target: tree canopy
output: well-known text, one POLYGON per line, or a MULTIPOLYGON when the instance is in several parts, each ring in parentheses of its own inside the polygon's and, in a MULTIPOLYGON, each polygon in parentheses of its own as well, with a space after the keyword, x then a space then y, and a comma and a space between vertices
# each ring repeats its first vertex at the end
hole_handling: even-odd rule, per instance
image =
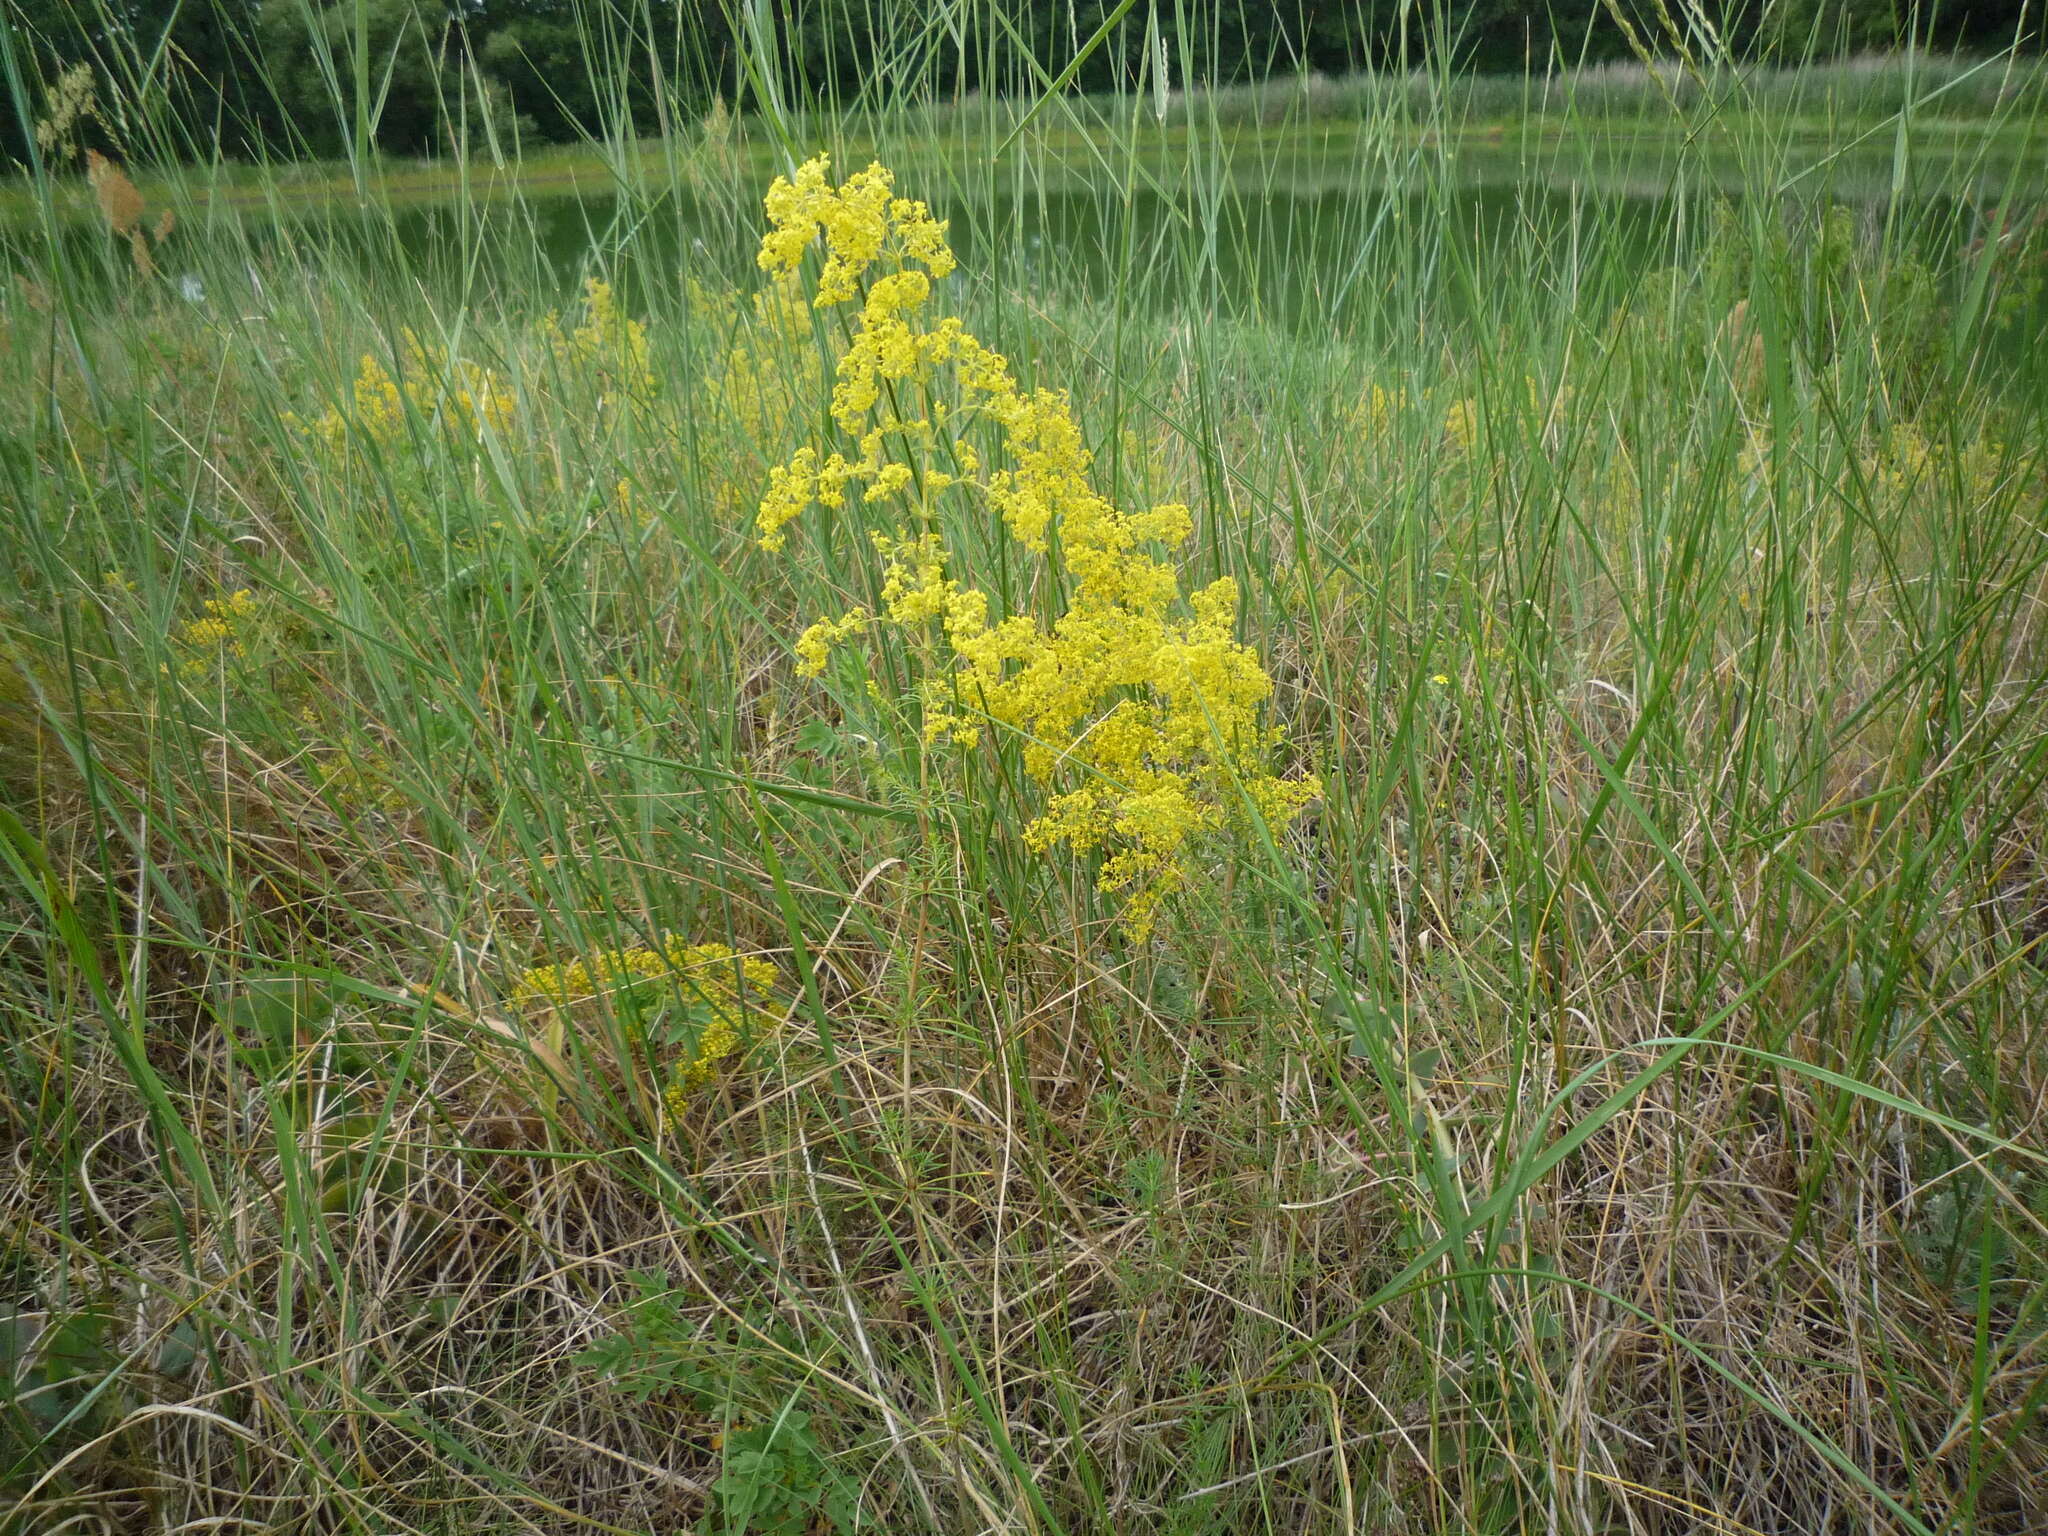
MULTIPOLYGON (((455 133, 514 128, 531 143, 657 129, 665 113, 700 114, 714 95, 741 98, 746 85, 735 66, 731 0, 6 0, 16 65, 31 99, 5 114, 0 153, 19 162, 58 85, 92 94, 61 150, 246 157, 336 153, 360 130, 387 153, 445 151, 455 133)), ((1104 90, 1143 79, 1149 50, 1163 46, 1174 85, 1233 84, 1308 71, 1333 73, 1443 61, 1459 69, 1516 73, 1706 45, 1805 57, 1900 45, 1989 48, 2028 45, 2025 0, 1997 0, 1936 12, 1930 22, 1910 0, 1724 0, 1678 9, 1647 0, 1454 0, 1420 7, 1394 0, 1211 0, 1206 4, 1147 2, 1133 7, 1076 76, 1077 89, 1104 90)), ((1030 90, 1064 67, 1116 8, 1116 0, 984 0, 944 14, 926 0, 777 0, 778 86, 796 103, 827 104, 921 92, 944 98, 975 90, 1030 90)))

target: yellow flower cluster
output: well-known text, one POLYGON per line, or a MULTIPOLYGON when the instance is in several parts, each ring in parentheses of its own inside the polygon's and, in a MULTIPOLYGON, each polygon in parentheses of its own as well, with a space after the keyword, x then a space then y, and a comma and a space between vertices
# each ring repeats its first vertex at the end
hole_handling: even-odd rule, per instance
POLYGON ((1342 415, 1350 442, 1362 444, 1382 438, 1392 426, 1399 408, 1397 397, 1377 382, 1373 382, 1351 408, 1342 415))
MULTIPOLYGON (((692 312, 705 323, 730 327, 730 339, 706 383, 716 419, 722 424, 733 447, 743 456, 786 454, 795 435, 814 407, 822 386, 823 368, 813 336, 808 302, 798 277, 789 273, 754 293, 750 306, 742 311, 735 290, 709 287, 693 277, 686 279, 692 312)), ((728 480, 719 478, 721 510, 737 514, 739 505, 727 500, 728 480)))
POLYGON ((442 347, 428 347, 410 330, 404 332, 400 376, 395 379, 374 355, 364 354, 352 391, 352 410, 332 408, 310 423, 288 420, 333 452, 347 447, 352 431, 380 447, 390 447, 405 434, 408 409, 426 421, 473 440, 485 429, 502 435, 513 425, 514 391, 504 375, 466 359, 450 360, 442 347))
POLYGON ((202 616, 181 626, 177 637, 180 644, 190 649, 226 647, 238 656, 244 653, 238 631, 240 626, 253 619, 259 609, 251 590, 240 588, 223 599, 209 599, 204 602, 202 616))
MULTIPOLYGON (((364 354, 347 405, 332 408, 308 423, 288 416, 290 424, 333 452, 344 450, 353 436, 387 449, 404 437, 409 414, 470 442, 484 433, 507 434, 515 422, 516 393, 507 375, 467 359, 451 359, 444 348, 426 344, 410 329, 403 333, 396 377, 375 355, 364 354)), ((558 315, 550 314, 539 323, 539 335, 559 360, 598 380, 601 387, 640 402, 651 398, 655 385, 646 327, 620 312, 610 285, 592 277, 584 282, 581 319, 566 331, 558 315)))
POLYGON ((641 1044, 646 1037, 641 1005, 653 1000, 638 992, 642 984, 658 984, 664 997, 679 992, 690 1001, 699 1028, 667 1066, 668 1076, 661 1099, 671 1116, 683 1113, 691 1096, 710 1082, 718 1065, 738 1051, 746 1024, 777 979, 773 966, 719 944, 690 945, 673 935, 664 936, 658 948, 638 945, 524 970, 513 992, 513 1007, 523 1014, 568 1013, 601 1000, 617 1008, 627 1037, 641 1044))
POLYGON ((815 303, 821 308, 857 298, 862 277, 893 240, 898 258, 896 276, 902 276, 904 260, 920 263, 932 277, 944 277, 956 263, 945 239, 945 226, 933 220, 923 203, 892 197, 892 174, 876 163, 835 189, 828 182, 829 159, 822 154, 800 167, 793 179, 777 177, 764 202, 771 225, 758 254, 759 266, 769 272, 796 270, 815 240, 823 239, 824 263, 817 285, 815 303))
POLYGON ((1478 421, 1477 402, 1471 398, 1464 398, 1453 402, 1446 410, 1444 420, 1444 431, 1454 451, 1461 456, 1470 455, 1478 440, 1478 421))
POLYGON ((223 658, 245 658, 247 630, 261 614, 258 602, 249 589, 239 589, 222 598, 205 600, 201 616, 181 624, 173 633, 174 646, 184 654, 179 669, 190 677, 203 673, 223 658))
POLYGON ((759 264, 770 273, 793 273, 818 239, 825 251, 816 304, 862 301, 833 389, 832 420, 858 447, 857 457, 805 447, 773 472, 756 522, 764 546, 779 548, 786 525, 813 504, 843 506, 849 483, 864 482, 866 501, 910 492, 919 523, 932 524, 934 499, 951 489, 982 501, 1029 554, 1047 560, 1055 533, 1071 584, 1067 609, 1049 628, 1022 614, 992 620, 988 596, 947 575, 948 552, 935 532, 875 537, 883 565, 880 615, 858 610, 811 626, 795 644, 801 672, 820 673, 833 646, 875 623, 938 627, 951 658, 928 682, 924 701, 927 738, 973 747, 987 719, 1022 739, 1026 772, 1048 788, 1071 782, 1023 832, 1030 847, 1105 853, 1097 888, 1125 896, 1124 922, 1139 937, 1150 931, 1162 899, 1187 880, 1190 840, 1203 832, 1285 824, 1321 792, 1314 778, 1277 779, 1266 764, 1280 733, 1257 722, 1272 685, 1256 654, 1233 638, 1238 588, 1225 578, 1189 595, 1183 617, 1176 571, 1145 548, 1182 544, 1192 531, 1188 508, 1174 503, 1126 514, 1092 488, 1090 455, 1064 393, 1020 388, 1006 361, 948 316, 929 324, 922 313, 935 282, 954 268, 944 229, 920 202, 891 197, 891 175, 877 164, 833 190, 822 156, 771 188, 759 264), (998 466, 987 469, 961 430, 986 422, 1001 447, 998 466), (923 417, 898 414, 912 394, 926 402, 923 417), (916 467, 892 454, 913 449, 916 467))
POLYGON ((645 325, 620 312, 611 285, 592 276, 583 281, 583 319, 573 330, 564 332, 558 316, 551 314, 541 322, 542 332, 561 359, 592 369, 609 387, 636 401, 650 400, 656 388, 645 325))
MULTIPOLYGON (((404 401, 399 387, 373 355, 365 353, 353 390, 356 423, 371 440, 383 445, 395 441, 404 429, 404 401)), ((315 430, 334 447, 340 446, 348 423, 336 412, 330 411, 315 430)))
POLYGON ((1900 499, 1926 492, 1936 483, 1956 483, 1968 505, 1978 505, 1995 493, 2005 453, 1995 439, 1978 434, 1956 448, 1944 437, 1931 440, 1912 422, 1901 420, 1891 424, 1866 462, 1866 469, 1881 487, 1900 499))

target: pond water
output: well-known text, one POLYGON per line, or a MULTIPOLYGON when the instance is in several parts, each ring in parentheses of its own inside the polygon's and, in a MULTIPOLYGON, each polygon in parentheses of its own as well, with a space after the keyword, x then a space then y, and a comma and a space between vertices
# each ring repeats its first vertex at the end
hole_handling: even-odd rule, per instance
MULTIPOLYGON (((1569 143, 1533 135, 1508 143, 1482 139, 1440 150, 1423 140, 1398 152, 1340 131, 1263 142, 1227 163, 1195 164, 1184 148, 1121 162, 1070 148, 1066 161, 1035 166, 1028 184, 957 155, 903 168, 901 183, 928 196, 972 277, 1044 305, 1125 292, 1139 308, 1248 319, 1309 336, 1369 335, 1376 327, 1455 324, 1540 288, 1578 304, 1609 305, 1654 267, 1693 264, 1715 229, 1715 206, 1763 184, 1787 227, 1811 226, 1826 205, 1850 207, 1867 244, 1888 240, 1943 272, 2002 215, 2010 221, 2042 204, 2041 184, 2012 155, 1938 136, 1899 167, 1887 141, 1763 172, 1694 152, 1668 133, 1589 138, 1583 130, 1569 143)), ((536 187, 470 200, 417 198, 373 210, 334 205, 280 216, 251 206, 214 213, 234 252, 225 276, 303 271, 309 255, 405 275, 454 302, 521 309, 568 300, 583 274, 598 267, 635 303, 685 275, 749 285, 767 163, 760 155, 722 184, 641 175, 635 193, 536 187)), ((87 221, 62 237, 85 267, 121 283, 125 256, 87 221)), ((32 266, 38 237, 17 231, 0 239, 32 266)), ((206 237, 197 229, 179 232, 187 252, 206 237)))

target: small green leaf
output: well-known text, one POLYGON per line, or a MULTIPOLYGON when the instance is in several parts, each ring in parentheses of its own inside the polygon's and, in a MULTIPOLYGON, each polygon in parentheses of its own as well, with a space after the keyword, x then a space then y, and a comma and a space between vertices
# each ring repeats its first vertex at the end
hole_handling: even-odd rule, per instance
POLYGON ((841 741, 837 731, 824 720, 815 719, 806 723, 798 732, 795 739, 795 746, 798 751, 824 756, 835 755, 839 748, 841 741))

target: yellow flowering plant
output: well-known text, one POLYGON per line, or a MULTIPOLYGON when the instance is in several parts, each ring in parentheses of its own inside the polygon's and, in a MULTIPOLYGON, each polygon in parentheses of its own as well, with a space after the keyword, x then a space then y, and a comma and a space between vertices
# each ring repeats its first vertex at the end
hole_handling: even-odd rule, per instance
POLYGON ((551 313, 542 320, 539 331, 562 364, 575 373, 595 378, 606 397, 616 393, 637 404, 652 400, 656 387, 646 326, 621 311, 610 283, 588 276, 583 283, 581 315, 575 327, 565 328, 559 316, 551 313))
POLYGON ((258 612, 256 600, 249 589, 242 587, 224 597, 204 600, 201 616, 180 625, 175 636, 175 642, 180 649, 195 653, 225 650, 238 657, 246 654, 243 638, 248 624, 254 620, 258 612))
MULTIPOLYGON (((485 433, 507 436, 515 423, 517 394, 508 374, 465 358, 457 358, 408 329, 402 333, 394 370, 373 354, 364 354, 347 399, 310 420, 287 418, 304 435, 334 453, 345 449, 353 437, 385 450, 405 436, 409 414, 460 442, 474 443, 485 433)), ((588 277, 583 284, 579 313, 573 326, 551 312, 538 323, 537 337, 568 377, 593 381, 601 399, 620 397, 639 405, 651 401, 657 389, 646 326, 621 311, 610 284, 588 277)))
POLYGON ((249 589, 241 587, 222 597, 205 599, 199 616, 174 626, 169 639, 179 658, 179 674, 188 679, 205 677, 229 661, 244 661, 250 656, 250 642, 265 618, 263 607, 249 589))
POLYGON ((511 1006, 524 1021, 539 1023, 547 1050, 559 1057, 572 1027, 589 1034, 607 1012, 631 1048, 648 1053, 662 1072, 657 1091, 665 1116, 679 1117, 744 1043, 750 1027, 760 1018, 777 977, 772 965, 719 944, 688 945, 678 936, 666 935, 654 946, 636 945, 528 968, 514 987, 511 1006))
POLYGON ((354 434, 380 448, 390 448, 405 435, 408 411, 454 437, 473 442, 485 430, 498 434, 508 433, 514 420, 515 394, 506 375, 466 359, 450 359, 445 349, 423 342, 410 328, 404 332, 397 376, 372 354, 363 355, 347 404, 330 408, 308 423, 289 416, 288 421, 331 452, 344 451, 354 434))
POLYGON ((823 376, 810 325, 807 297, 795 274, 785 274, 741 304, 735 291, 713 288, 693 276, 686 280, 692 317, 725 330, 727 338, 708 379, 719 417, 734 428, 737 439, 748 445, 780 441, 786 434, 788 424, 813 410, 823 376))
POLYGON ((740 517, 757 498, 762 467, 785 458, 807 430, 824 382, 824 368, 813 334, 808 295, 795 273, 788 273, 744 299, 738 290, 685 275, 690 316, 713 337, 700 386, 701 422, 717 435, 716 456, 724 468, 711 478, 711 491, 720 516, 740 517))
POLYGON ((1278 778, 1268 763, 1281 734, 1258 718, 1273 686, 1256 653, 1233 637, 1238 587, 1225 577, 1184 596, 1175 569, 1147 549, 1182 545, 1193 531, 1188 508, 1172 502, 1126 513, 1092 487, 1092 456, 1064 392, 1020 387, 1007 362, 951 317, 927 317, 933 287, 956 267, 944 228, 921 202, 894 196, 891 173, 875 164, 834 188, 822 155, 771 186, 758 265, 777 279, 799 271, 813 249, 820 251, 815 306, 858 305, 836 367, 829 416, 842 445, 805 445, 772 471, 756 524, 764 548, 780 549, 789 524, 814 505, 842 509, 856 484, 863 502, 903 505, 906 524, 872 538, 881 562, 878 611, 859 608, 812 624, 794 644, 801 674, 819 675, 835 647, 879 625, 916 633, 930 659, 921 696, 926 741, 973 749, 988 723, 1021 741, 1024 770, 1051 798, 1022 831, 1028 848, 1102 855, 1097 889, 1124 897, 1123 919, 1135 937, 1150 933, 1162 899, 1188 881, 1192 840, 1205 833, 1249 830, 1255 816, 1277 831, 1321 792, 1314 777, 1278 778), (949 573, 954 554, 938 530, 937 500, 948 493, 985 512, 1042 569, 1058 558, 1065 574, 1065 608, 1047 623, 1028 613, 994 614, 989 596, 949 573), (979 427, 995 444, 988 464, 966 434, 979 427))

